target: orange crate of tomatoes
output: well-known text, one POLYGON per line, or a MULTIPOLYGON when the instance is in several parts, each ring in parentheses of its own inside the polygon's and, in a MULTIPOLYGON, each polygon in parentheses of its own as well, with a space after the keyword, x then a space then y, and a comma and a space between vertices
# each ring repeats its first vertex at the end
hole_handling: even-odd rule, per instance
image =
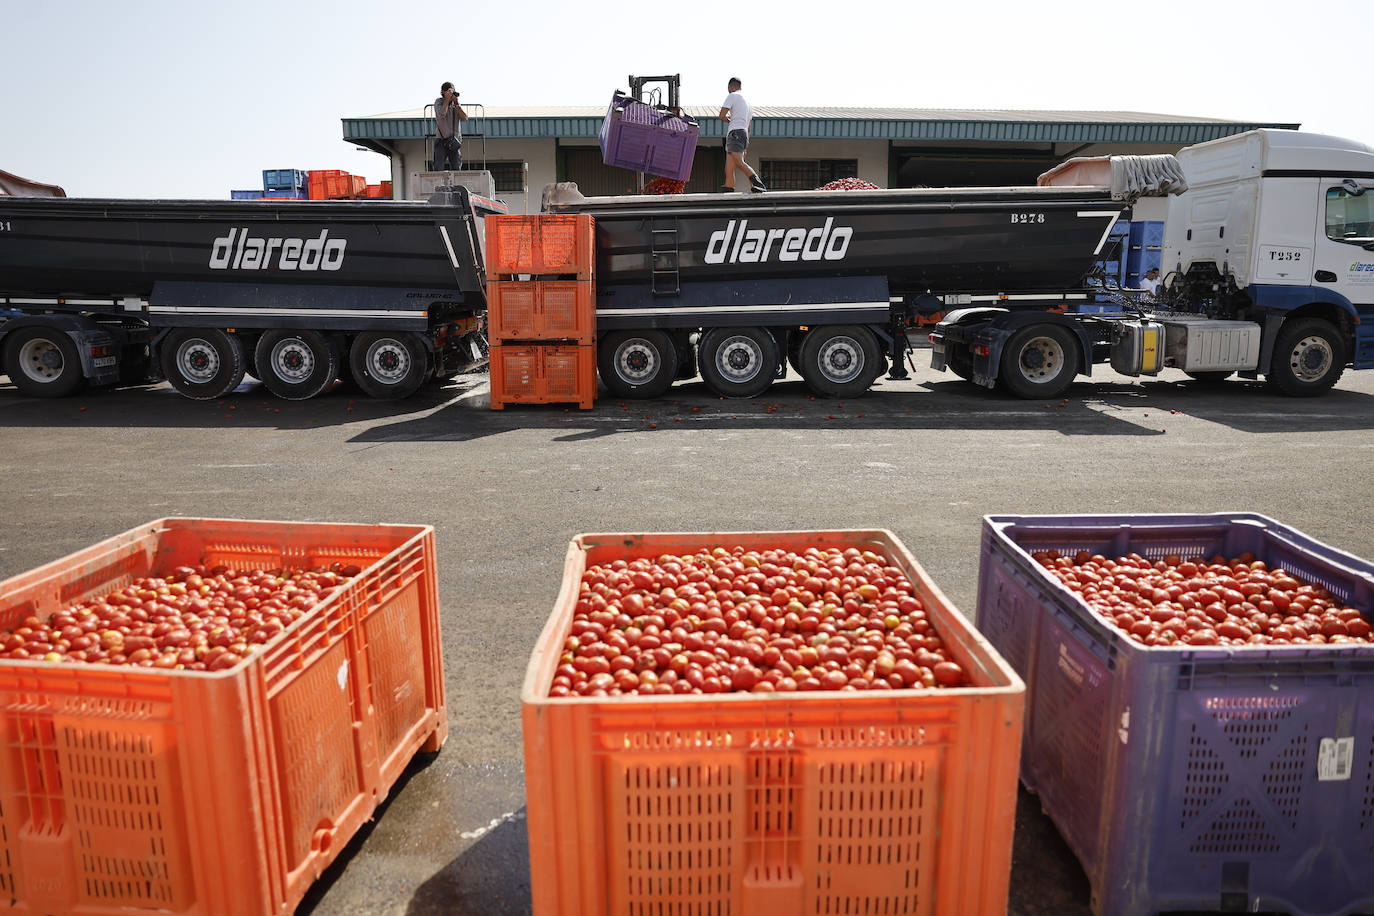
POLYGON ((1004 914, 1007 908, 1024 686, 1015 673, 947 600, 895 536, 889 531, 795 531, 782 532, 579 535, 569 544, 561 590, 528 664, 522 695, 528 828, 535 914, 656 913, 685 898, 719 916, 808 913, 1004 914), (856 612, 839 591, 872 603, 873 638, 920 639, 921 651, 953 658, 959 686, 935 688, 923 670, 900 664, 924 657, 913 648, 888 673, 875 654, 870 690, 824 685, 785 691, 787 674, 762 686, 790 657, 761 658, 752 676, 735 679, 755 662, 747 633, 811 632, 812 668, 845 674, 859 648, 843 669, 820 656, 828 603, 846 633, 856 612), (559 686, 609 657, 611 669, 588 696, 559 686), (724 647, 734 667, 729 685, 692 676, 727 663, 704 645, 724 647), (673 676, 643 677, 665 650, 673 676), (850 569, 857 569, 874 591, 857 592, 850 569), (597 650, 613 643, 628 666, 597 650), (822 575, 828 557, 841 563, 841 573, 822 575), (799 555, 789 563, 773 564, 784 551, 799 555), (704 646, 688 650, 693 633, 704 646), (639 687, 624 690, 638 671, 639 687))
MULTIPOLYGON (((211 672, 70 661, 0 659, 0 814, 0 878, 11 907, 30 913, 292 913, 313 882, 371 816, 417 751, 439 749, 447 735, 432 527, 362 525, 169 518, 154 521, 0 584, 0 630, 8 634, 82 604, 107 621, 106 644, 126 625, 115 611, 160 616, 178 597, 169 582, 197 590, 213 580, 211 568, 278 571, 280 580, 306 569, 336 567, 343 581, 286 628, 235 664, 211 672), (95 600, 121 592, 120 605, 95 600), (198 581, 182 568, 206 567, 198 581)), ((223 599, 236 616, 248 601, 212 587, 202 595, 201 621, 182 619, 191 639, 223 599)), ((242 595, 271 583, 261 575, 242 595)))
POLYGON ((596 339, 594 289, 592 281, 493 281, 488 282, 488 337, 493 344, 522 340, 566 340, 581 344, 593 344, 596 339))
POLYGON ((582 410, 593 407, 596 391, 596 361, 594 345, 519 345, 503 344, 490 347, 491 405, 493 409, 502 409, 509 404, 577 403, 582 410))
POLYGON ((535 214, 489 216, 486 220, 486 243, 487 273, 494 277, 522 274, 533 275, 575 275, 576 279, 589 280, 593 278, 594 264, 594 219, 588 215, 563 215, 535 214))

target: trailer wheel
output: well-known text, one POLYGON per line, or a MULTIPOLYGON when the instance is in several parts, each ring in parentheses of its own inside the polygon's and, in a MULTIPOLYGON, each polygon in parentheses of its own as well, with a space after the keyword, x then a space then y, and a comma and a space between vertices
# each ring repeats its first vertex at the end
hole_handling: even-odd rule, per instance
POLYGON ((76 346, 68 335, 61 330, 38 327, 30 327, 13 332, 5 338, 4 355, 4 371, 18 390, 25 395, 35 397, 61 397, 73 393, 84 383, 84 375, 76 346))
POLYGON ((1076 340, 1072 332, 1062 327, 1046 324, 1024 328, 1013 335, 1003 351, 998 381, 1013 395, 1027 399, 1036 399, 1057 397, 1069 388, 1078 372, 1079 353, 1076 340))
POLYGON ((679 355, 677 346, 666 332, 658 330, 634 330, 608 333, 599 339, 597 345, 598 370, 602 382, 613 396, 640 399, 651 399, 660 397, 667 392, 678 375, 679 355))
POLYGON ((235 389, 242 382, 245 372, 245 356, 242 343, 238 337, 218 329, 183 328, 172 331, 161 345, 161 362, 163 374, 176 390, 184 396, 195 400, 207 400, 220 397, 235 389))
POLYGON ((762 394, 772 383, 777 373, 778 361, 777 347, 771 334, 761 328, 715 328, 705 334, 699 348, 699 363, 701 375, 709 388, 721 397, 732 398, 751 398, 762 394))
POLYGON ((429 353, 421 339, 413 332, 365 332, 355 337, 350 351, 349 362, 353 380, 362 391, 371 397, 379 399, 398 399, 408 397, 420 388, 430 373, 429 353))
POLYGON ((867 390, 878 373, 882 371, 880 350, 877 341, 868 329, 857 326, 823 326, 808 332, 801 350, 801 374, 812 391, 821 397, 842 398, 853 397, 867 390))
POLYGON ((328 389, 336 381, 341 354, 333 340, 325 335, 313 330, 274 330, 264 332, 258 342, 255 353, 255 366, 264 385, 277 397, 288 400, 303 400, 311 398, 328 389))
POLYGON ((1346 358, 1340 334, 1332 324, 1320 319, 1309 318, 1286 321, 1280 328, 1276 337, 1270 371, 1266 378, 1267 384, 1288 396, 1307 397, 1319 395, 1331 388, 1342 375, 1346 358))

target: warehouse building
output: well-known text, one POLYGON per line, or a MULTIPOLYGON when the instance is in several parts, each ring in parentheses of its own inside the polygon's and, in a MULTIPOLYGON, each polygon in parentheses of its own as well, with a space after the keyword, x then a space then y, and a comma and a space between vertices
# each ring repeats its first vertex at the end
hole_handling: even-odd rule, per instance
MULTIPOLYGON (((999 186, 1033 184, 1039 174, 1073 156, 1172 153, 1189 145, 1262 127, 1298 129, 1299 124, 1231 121, 1135 112, 951 110, 892 108, 807 108, 761 107, 755 110, 748 158, 772 190, 807 190, 837 178, 858 177, 883 187, 999 186)), ((468 107, 471 118, 464 126, 463 168, 490 170, 497 194, 516 212, 537 212, 543 187, 553 181, 574 181, 588 196, 630 193, 638 186, 636 174, 603 164, 597 139, 607 110, 603 107, 468 107)), ((433 108, 342 120, 344 141, 389 156, 396 198, 423 199, 439 179, 432 169, 433 108)), ((723 182, 725 125, 716 118, 719 108, 688 105, 685 109, 701 126, 688 192, 716 191, 723 182)), ((1142 207, 1160 206, 1159 214, 1138 212, 1143 218, 1163 218, 1162 202, 1146 200, 1142 207)))

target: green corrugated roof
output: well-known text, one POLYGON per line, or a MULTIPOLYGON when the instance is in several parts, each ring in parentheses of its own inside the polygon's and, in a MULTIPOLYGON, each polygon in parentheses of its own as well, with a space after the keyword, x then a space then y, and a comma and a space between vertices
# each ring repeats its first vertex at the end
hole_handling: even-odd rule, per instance
MULTIPOLYGON (((884 108, 762 107, 755 109, 751 132, 755 138, 818 139, 849 139, 1049 143, 1193 144, 1258 128, 1299 128, 1297 123, 1246 122, 1138 112, 971 110, 884 108)), ((491 107, 485 110, 473 106, 467 131, 484 133, 488 138, 597 138, 606 108, 590 107, 491 107)), ((423 109, 342 120, 344 141, 419 140, 434 133, 423 109)), ((686 106, 685 111, 698 120, 703 138, 723 138, 726 125, 715 118, 719 110, 704 106, 686 106)))

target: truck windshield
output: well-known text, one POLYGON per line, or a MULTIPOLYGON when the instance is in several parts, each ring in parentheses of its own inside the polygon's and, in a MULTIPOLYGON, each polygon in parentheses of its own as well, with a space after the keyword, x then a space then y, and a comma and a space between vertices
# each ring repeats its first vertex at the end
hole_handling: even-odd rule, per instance
POLYGON ((1326 194, 1326 233, 1328 238, 1336 241, 1362 245, 1374 239, 1374 193, 1367 192, 1358 196, 1351 195, 1345 188, 1330 188, 1326 194))

